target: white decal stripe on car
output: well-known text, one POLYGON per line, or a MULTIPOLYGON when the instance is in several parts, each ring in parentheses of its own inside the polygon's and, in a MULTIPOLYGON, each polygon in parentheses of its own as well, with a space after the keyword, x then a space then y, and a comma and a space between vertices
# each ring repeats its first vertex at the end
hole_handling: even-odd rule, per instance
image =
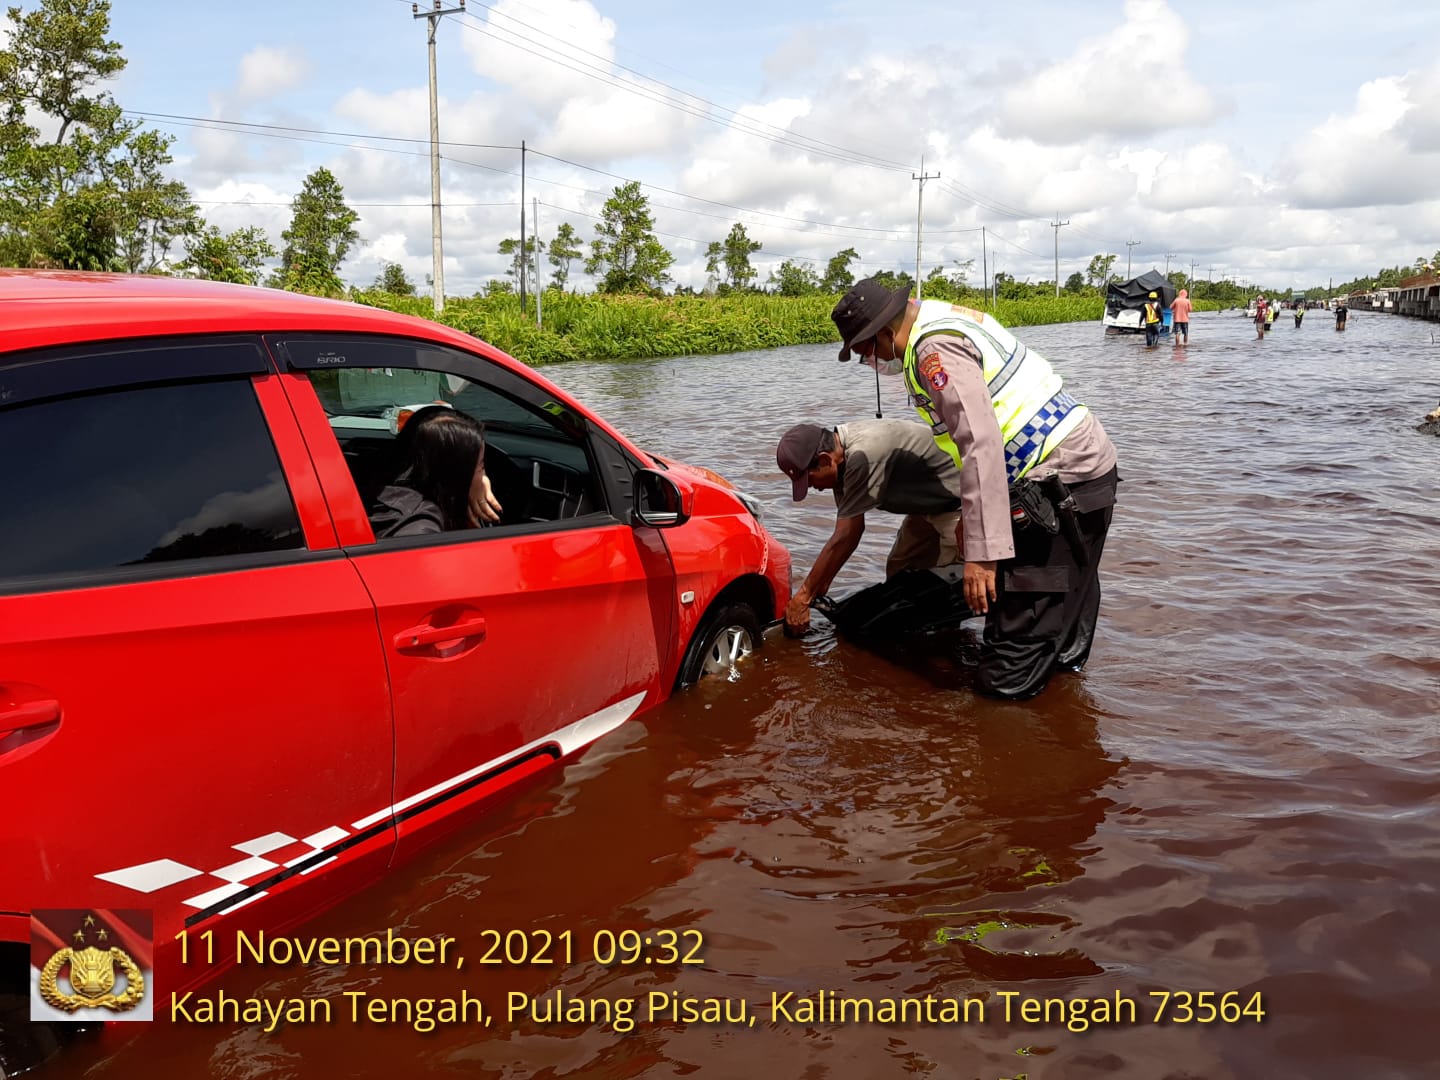
POLYGON ((142 893, 149 893, 168 886, 201 875, 202 871, 167 858, 95 875, 98 879, 123 886, 142 893))
MULTIPOLYGON (((260 878, 283 865, 260 856, 292 844, 303 843, 311 849, 282 863, 285 868, 297 865, 352 835, 343 827, 331 826, 296 840, 287 833, 278 831, 231 846, 252 857, 206 872, 166 858, 96 875, 99 879, 147 893, 200 876, 223 883, 182 901, 188 906, 203 911, 247 889, 246 878, 260 878)), ((353 828, 360 831, 467 781, 546 746, 557 745, 561 757, 567 756, 616 728, 635 714, 646 695, 643 691, 513 751, 457 775, 355 822, 353 828)), ((226 910, 235 910, 265 893, 261 892, 240 900, 226 910)), ((335 860, 332 856, 300 872, 305 875, 335 860)))
POLYGON ((562 758, 621 725, 635 713, 646 695, 642 691, 516 750, 481 764, 408 797, 393 805, 352 823, 354 829, 363 829, 439 794, 450 788, 496 768, 508 760, 520 757, 546 745, 558 744, 562 758))
POLYGON ((210 872, 214 876, 230 882, 242 882, 246 879, 279 868, 279 864, 267 859, 256 856, 210 872))
POLYGON ((294 838, 283 832, 272 832, 271 834, 238 844, 232 845, 235 849, 248 855, 261 856, 275 849, 297 842, 294 838))
POLYGON ((332 826, 318 832, 305 837, 301 841, 318 851, 349 836, 348 831, 337 826, 332 826))
POLYGON ((246 886, 242 883, 227 883, 221 886, 185 899, 183 903, 198 910, 203 910, 226 898, 243 891, 246 886))

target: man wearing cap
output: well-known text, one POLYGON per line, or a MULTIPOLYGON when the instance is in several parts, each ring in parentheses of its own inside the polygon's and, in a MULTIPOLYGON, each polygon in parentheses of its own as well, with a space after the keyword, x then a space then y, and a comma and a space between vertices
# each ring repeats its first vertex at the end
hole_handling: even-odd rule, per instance
POLYGON ((1157 346, 1159 337, 1162 320, 1161 308, 1157 293, 1153 291, 1148 294, 1148 299, 1144 306, 1143 319, 1144 323, 1145 343, 1147 347, 1157 346))
POLYGON ((777 465, 792 480, 794 501, 802 501, 811 488, 834 491, 837 515, 834 530, 802 584, 793 594, 786 611, 786 629, 801 633, 810 623, 809 604, 824 594, 857 547, 865 529, 865 514, 874 508, 905 516, 886 562, 887 578, 905 569, 944 566, 959 562, 957 534, 960 525, 961 475, 950 456, 940 449, 926 427, 907 420, 873 420, 843 424, 833 429, 807 423, 794 426, 781 437, 776 452, 777 465))
POLYGON ((983 693, 1018 699, 1038 694, 1055 670, 1080 670, 1089 656, 1100 606, 1098 566, 1112 515, 1118 480, 1116 450, 1095 415, 1063 390, 1060 377, 1040 354, 1026 347, 989 314, 940 301, 910 302, 908 289, 888 289, 873 278, 854 285, 831 312, 842 338, 839 360, 849 360, 853 351, 878 372, 904 375, 911 398, 938 445, 961 467, 963 580, 966 602, 987 620, 975 685, 983 693))

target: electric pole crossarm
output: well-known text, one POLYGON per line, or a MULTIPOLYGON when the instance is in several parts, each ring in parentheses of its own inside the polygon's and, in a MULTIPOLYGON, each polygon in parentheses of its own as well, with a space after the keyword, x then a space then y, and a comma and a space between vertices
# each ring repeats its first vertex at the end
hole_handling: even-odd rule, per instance
POLYGON ((428 21, 427 36, 429 79, 430 140, 432 215, 432 287, 434 312, 438 315, 442 312, 444 304, 443 255, 437 77, 436 72, 436 34, 439 21, 444 15, 464 12, 465 0, 458 0, 459 7, 441 8, 441 0, 433 0, 433 8, 422 12, 418 3, 412 4, 412 17, 416 19, 424 18, 428 21))

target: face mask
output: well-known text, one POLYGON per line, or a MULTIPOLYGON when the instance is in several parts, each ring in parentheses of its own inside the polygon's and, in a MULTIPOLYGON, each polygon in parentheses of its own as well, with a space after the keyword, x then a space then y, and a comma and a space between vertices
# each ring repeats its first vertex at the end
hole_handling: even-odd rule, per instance
POLYGON ((872 356, 861 361, 867 366, 875 370, 880 374, 889 376, 900 374, 903 370, 903 359, 897 359, 883 360, 872 356))

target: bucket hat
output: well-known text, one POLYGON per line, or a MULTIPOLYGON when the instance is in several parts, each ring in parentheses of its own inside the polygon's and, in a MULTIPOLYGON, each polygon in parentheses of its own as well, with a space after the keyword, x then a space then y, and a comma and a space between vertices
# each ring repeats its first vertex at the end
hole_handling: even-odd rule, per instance
POLYGON ((843 338, 838 357, 839 362, 850 360, 853 347, 856 343, 865 341, 891 322, 903 311, 910 294, 910 287, 890 289, 872 277, 858 282, 841 299, 832 311, 831 316, 843 338))

